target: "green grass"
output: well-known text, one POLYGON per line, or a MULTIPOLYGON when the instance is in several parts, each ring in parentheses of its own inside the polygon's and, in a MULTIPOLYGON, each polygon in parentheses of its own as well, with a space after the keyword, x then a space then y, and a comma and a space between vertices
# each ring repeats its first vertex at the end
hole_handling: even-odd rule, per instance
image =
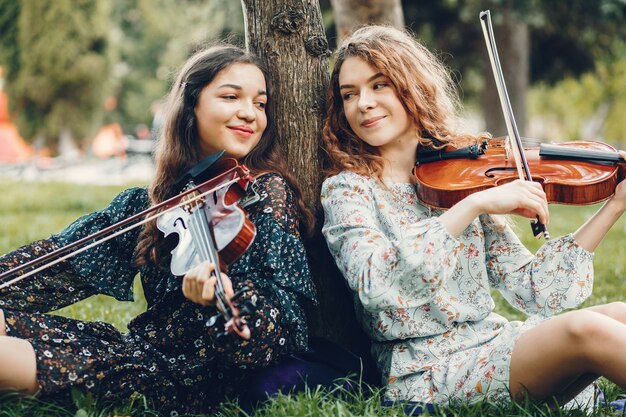
MULTIPOLYGON (((113 186, 90 186, 65 184, 21 183, 0 180, 0 253, 4 253, 37 239, 45 238, 58 231, 80 216, 106 206, 113 197, 125 187, 113 186)), ((267 401, 250 414, 257 417, 282 416, 337 416, 341 417, 364 416, 396 416, 404 414, 401 406, 381 408, 381 389, 364 387, 355 393, 342 390, 326 391, 313 389, 293 395, 280 395, 267 401)), ((20 396, 14 393, 0 394, 0 417, 34 416, 49 417, 101 417, 114 415, 151 416, 157 415, 142 398, 132 398, 127 404, 114 408, 90 398, 75 392, 73 405, 61 405, 42 402, 34 398, 20 396)), ((622 244, 626 229, 626 222, 623 218, 610 232, 596 251, 594 293, 584 305, 591 305, 626 299, 626 287, 620 282, 626 268, 626 245, 622 244)), ((120 302, 105 296, 95 296, 63 309, 55 313, 84 320, 105 320, 125 332, 128 321, 145 310, 146 306, 140 284, 135 280, 135 302, 120 302)), ((552 410, 545 405, 538 405, 530 402, 502 405, 485 402, 480 404, 461 406, 439 411, 438 416, 580 416, 587 415, 580 410, 552 410)), ((581 207, 551 206, 550 234, 557 236, 573 231, 589 217, 599 206, 581 207)), ((517 233, 531 250, 535 250, 543 243, 532 238, 527 221, 516 220, 517 233)), ((512 308, 495 292, 497 312, 511 319, 524 319, 523 315, 512 308)), ((605 380, 600 381, 608 400, 623 396, 623 391, 605 380)), ((227 417, 244 414, 235 404, 225 405, 221 414, 227 417)), ((610 409, 597 409, 592 416, 613 416, 610 409)))

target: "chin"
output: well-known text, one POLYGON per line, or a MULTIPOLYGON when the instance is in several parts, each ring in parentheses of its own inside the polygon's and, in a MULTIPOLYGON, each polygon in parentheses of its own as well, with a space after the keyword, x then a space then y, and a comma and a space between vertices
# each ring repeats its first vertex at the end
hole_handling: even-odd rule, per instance
POLYGON ((243 153, 245 152, 239 151, 228 151, 227 149, 225 156, 239 160, 243 159, 244 157, 248 155, 249 152, 243 153))

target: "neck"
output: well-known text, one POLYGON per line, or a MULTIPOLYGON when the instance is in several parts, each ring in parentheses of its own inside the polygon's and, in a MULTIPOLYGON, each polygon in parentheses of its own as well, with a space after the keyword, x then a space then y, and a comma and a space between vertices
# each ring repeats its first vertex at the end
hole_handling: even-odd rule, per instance
POLYGON ((389 149, 381 152, 384 162, 383 179, 396 183, 410 183, 414 182, 414 178, 412 172, 416 159, 417 144, 419 143, 416 139, 414 146, 406 147, 402 149, 389 149))

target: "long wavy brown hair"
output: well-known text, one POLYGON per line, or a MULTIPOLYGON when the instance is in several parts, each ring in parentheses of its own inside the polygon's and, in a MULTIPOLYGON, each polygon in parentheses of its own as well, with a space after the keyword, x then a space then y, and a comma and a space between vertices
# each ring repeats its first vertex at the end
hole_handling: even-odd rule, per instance
MULTIPOLYGON (((295 178, 287 166, 281 149, 277 140, 271 110, 271 81, 268 70, 257 57, 235 46, 229 45, 215 45, 199 51, 189 58, 180 71, 168 95, 164 109, 165 119, 159 135, 155 153, 156 167, 155 177, 149 188, 151 204, 157 204, 170 198, 177 192, 174 188, 177 179, 203 158, 197 130, 195 107, 201 92, 219 73, 234 64, 252 64, 259 68, 264 76, 270 102, 266 109, 268 124, 258 144, 242 161, 251 171, 253 175, 272 171, 282 176, 294 191, 299 211, 301 232, 307 237, 314 228, 314 218, 311 212, 305 205, 295 178)), ((163 267, 169 257, 169 246, 153 220, 145 225, 140 235, 135 254, 137 265, 143 265, 150 263, 163 267)))
POLYGON ((345 116, 342 97, 339 87, 339 75, 343 64, 348 57, 356 57, 360 58, 389 78, 399 99, 416 127, 416 135, 422 148, 441 148, 449 144, 472 142, 489 137, 489 134, 473 135, 455 133, 453 127, 458 121, 457 114, 460 102, 451 74, 447 66, 408 32, 385 26, 366 26, 354 32, 338 49, 327 95, 327 111, 323 129, 323 137, 328 158, 325 175, 330 176, 345 170, 380 179, 383 171, 383 161, 377 149, 363 141, 352 131, 345 116))

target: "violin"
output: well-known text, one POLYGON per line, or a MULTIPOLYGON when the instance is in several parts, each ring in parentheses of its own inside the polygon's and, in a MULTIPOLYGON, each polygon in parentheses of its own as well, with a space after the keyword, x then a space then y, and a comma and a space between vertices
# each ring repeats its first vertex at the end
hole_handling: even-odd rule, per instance
MULTIPOLYGON (((255 225, 250 221, 238 203, 245 195, 250 173, 234 159, 227 159, 218 169, 223 172, 199 186, 195 185, 196 178, 192 175, 185 186, 185 190, 193 190, 182 199, 186 203, 181 206, 175 206, 157 219, 157 227, 167 236, 177 234, 179 238, 178 244, 171 252, 172 256, 170 268, 173 274, 179 276, 185 275, 192 268, 202 262, 207 261, 215 265, 214 274, 216 278, 216 303, 221 314, 224 318, 226 332, 235 333, 246 340, 250 338, 250 330, 239 314, 239 310, 225 294, 221 273, 250 247, 256 235, 255 225), (221 186, 238 176, 247 180, 235 182, 227 186, 221 186), (206 198, 195 198, 203 192, 212 188, 216 190, 209 193, 206 198)), ((214 316, 209 320, 208 325, 214 324, 219 316, 214 316)))
MULTIPOLYGON (((605 200, 612 196, 618 183, 624 179, 626 164, 612 146, 601 142, 589 141, 579 141, 556 144, 542 144, 537 147, 524 147, 524 153, 534 181, 542 185, 549 203, 572 205, 585 205, 594 204, 605 200)), ((515 160, 509 156, 511 151, 507 147, 506 139, 495 138, 482 145, 482 152, 474 157, 468 157, 456 150, 460 157, 449 157, 443 152, 436 161, 425 162, 418 160, 413 172, 417 182, 417 193, 419 198, 425 205, 439 209, 447 209, 471 194, 480 191, 512 181, 517 179, 515 160)))
MULTIPOLYGON (((554 145, 543 144, 539 147, 524 148, 513 114, 497 52, 489 10, 480 13, 481 24, 494 77, 508 132, 507 140, 493 139, 481 145, 476 144, 450 152, 430 151, 418 153, 413 173, 417 181, 417 196, 424 204, 433 208, 446 209, 473 193, 518 179, 539 182, 545 191, 548 202, 573 205, 593 204, 607 199, 612 196, 618 183, 624 179, 626 163, 612 146, 599 142, 571 142, 554 145)), ((549 239, 547 228, 537 219, 531 223, 534 236, 549 239)))
MULTIPOLYGON (((0 289, 5 288, 102 243, 156 219, 158 228, 166 234, 177 233, 180 240, 172 252, 171 270, 174 275, 183 275, 200 262, 207 261, 214 262, 217 281, 215 294, 217 307, 225 321, 225 332, 234 333, 247 340, 251 332, 239 314, 240 310, 226 297, 220 272, 237 259, 249 248, 256 234, 256 228, 248 219, 245 212, 238 204, 252 180, 249 170, 234 159, 227 159, 218 162, 224 151, 208 156, 183 176, 184 189, 177 195, 115 224, 40 257, 0 274, 0 289)), ((212 317, 206 325, 214 325, 217 317, 212 317)))

